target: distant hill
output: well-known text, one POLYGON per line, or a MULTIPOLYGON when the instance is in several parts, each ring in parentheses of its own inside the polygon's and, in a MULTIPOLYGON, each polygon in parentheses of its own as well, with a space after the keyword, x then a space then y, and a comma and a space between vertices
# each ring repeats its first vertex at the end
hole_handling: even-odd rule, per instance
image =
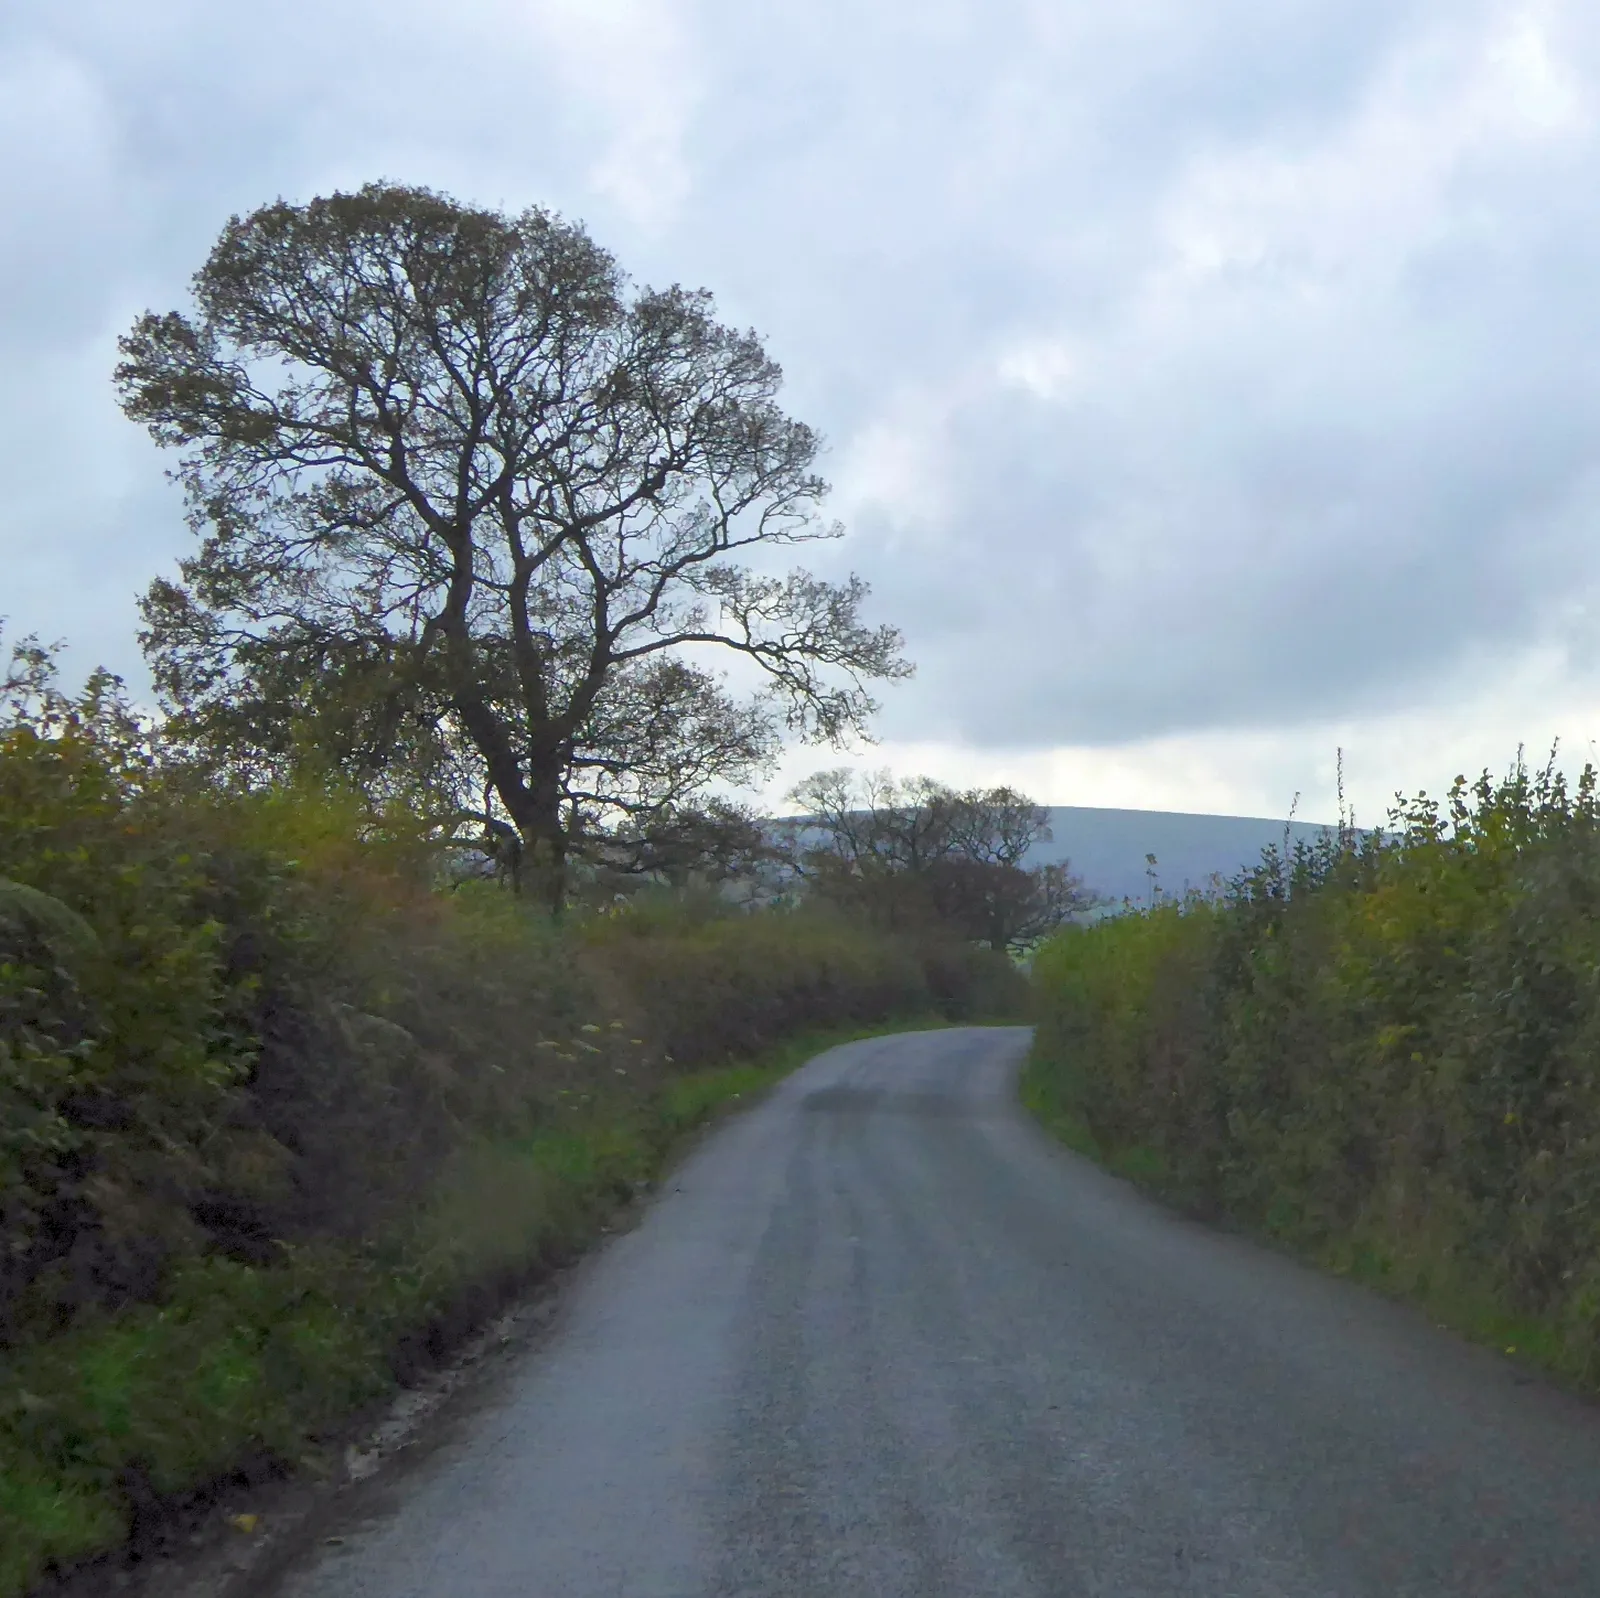
MULTIPOLYGON (((1155 877, 1162 893, 1181 895, 1189 887, 1205 887, 1215 874, 1227 878, 1258 861, 1265 846, 1284 843, 1286 822, 1262 818, 1069 806, 1051 807, 1052 840, 1036 846, 1027 859, 1030 865, 1066 860, 1088 888, 1112 901, 1149 902, 1146 854, 1156 856, 1155 877)), ((1289 824, 1291 840, 1313 841, 1331 829, 1331 824, 1297 822, 1289 824)))

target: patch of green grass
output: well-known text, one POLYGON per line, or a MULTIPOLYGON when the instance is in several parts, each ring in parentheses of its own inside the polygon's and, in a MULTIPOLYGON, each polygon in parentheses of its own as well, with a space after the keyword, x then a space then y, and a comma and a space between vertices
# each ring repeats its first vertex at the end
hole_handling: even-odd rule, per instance
POLYGON ((126 1519, 109 1495, 89 1485, 64 1483, 57 1472, 40 1467, 30 1470, 26 1460, 17 1460, 0 1473, 0 1526, 6 1529, 0 1544, 0 1590, 8 1594, 26 1591, 43 1569, 47 1559, 66 1561, 93 1555, 126 1535, 126 1519))
POLYGON ((1059 1090, 1051 1075, 1041 1068, 1038 1056, 1034 1054, 1026 1063, 1019 1079, 1018 1088, 1020 1102, 1052 1136, 1070 1149, 1098 1162, 1103 1162, 1105 1157, 1098 1140, 1081 1116, 1063 1105, 1059 1090))
POLYGON ((1172 1178, 1166 1159, 1159 1151, 1138 1145, 1131 1145, 1113 1151, 1108 1159, 1108 1165, 1115 1173, 1156 1192, 1164 1193, 1171 1188, 1172 1178))
POLYGON ((952 1024, 927 1017, 806 1033, 752 1059, 672 1078, 650 1102, 592 1105, 567 1126, 509 1142, 485 1141, 459 1153, 409 1226, 372 1250, 307 1249, 269 1270, 211 1258, 184 1268, 163 1306, 142 1305, 0 1358, 0 1598, 19 1598, 50 1571, 115 1548, 129 1533, 131 1472, 149 1492, 176 1497, 225 1478, 242 1460, 267 1458, 290 1467, 325 1444, 355 1414, 396 1387, 396 1348, 420 1338, 437 1355, 513 1290, 592 1241, 635 1185, 659 1175, 692 1131, 752 1100, 822 1050, 853 1039, 952 1024))
POLYGON ((1026 1063, 1019 1081, 1019 1101, 1057 1141, 1130 1181, 1164 1195, 1173 1190, 1175 1180, 1161 1151, 1139 1144, 1108 1146, 1095 1134, 1084 1115, 1070 1104, 1072 1083, 1058 1069, 1036 1050, 1026 1063))
POLYGON ((0 1593, 21 1594, 50 1568, 106 1550, 128 1533, 132 1492, 181 1495, 248 1458, 294 1458, 320 1430, 384 1391, 389 1381, 381 1338, 396 1297, 375 1277, 341 1303, 326 1295, 320 1261, 266 1273, 220 1259, 187 1267, 163 1307, 143 1305, 101 1324, 85 1324, 62 1337, 18 1351, 0 1364, 0 1526, 0 1593))

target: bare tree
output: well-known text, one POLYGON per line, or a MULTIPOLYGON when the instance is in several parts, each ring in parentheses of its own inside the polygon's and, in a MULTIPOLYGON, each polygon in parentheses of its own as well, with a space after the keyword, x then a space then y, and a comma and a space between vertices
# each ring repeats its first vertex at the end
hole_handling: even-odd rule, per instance
POLYGON ((536 208, 510 218, 419 189, 381 184, 295 206, 280 201, 229 223, 194 282, 195 314, 144 314, 123 341, 117 378, 126 412, 174 449, 201 550, 144 599, 145 645, 177 729, 196 749, 247 773, 276 771, 311 748, 361 781, 427 784, 466 811, 487 791, 486 824, 501 816, 552 903, 560 905, 568 855, 585 837, 649 835, 654 818, 680 818, 711 785, 745 780, 768 763, 783 732, 829 741, 861 730, 874 707, 866 683, 908 675, 897 631, 861 620, 866 586, 740 564, 771 547, 841 536, 819 516, 818 437, 776 404, 781 375, 755 336, 718 324, 706 292, 635 290, 583 229, 536 208), (741 661, 752 689, 739 697, 711 661, 741 661))
POLYGON ((799 846, 796 857, 817 865, 829 858, 859 873, 894 871, 918 872, 955 847, 956 793, 929 778, 898 779, 888 772, 858 774, 847 767, 818 772, 797 786, 788 797, 801 813, 793 826, 799 846))
POLYGON ((899 927, 935 920, 998 950, 1027 948, 1094 902, 1064 862, 1028 867, 1024 858, 1036 843, 1050 841, 1048 810, 1009 787, 957 791, 926 777, 898 780, 886 772, 860 776, 846 768, 819 772, 799 785, 790 796, 800 813, 789 825, 788 854, 794 869, 826 896, 899 927))

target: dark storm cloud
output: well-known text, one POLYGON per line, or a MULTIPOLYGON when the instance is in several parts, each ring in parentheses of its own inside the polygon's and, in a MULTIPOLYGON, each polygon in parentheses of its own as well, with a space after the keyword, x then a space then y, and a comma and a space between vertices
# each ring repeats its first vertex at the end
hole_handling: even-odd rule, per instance
POLYGON ((381 175, 433 184, 489 204, 546 203, 583 218, 641 279, 709 284, 730 318, 760 328, 787 369, 791 406, 828 433, 837 507, 855 535, 827 557, 864 570, 921 664, 917 683, 893 696, 883 726, 896 739, 1031 747, 1377 714, 1425 694, 1466 692, 1537 643, 1570 642, 1570 671, 1587 681, 1596 556, 1600 228, 1593 219, 1598 32, 1579 5, 1367 0, 995 4, 471 3, 291 3, 256 12, 173 2, 62 8, 32 0, 0 22, 0 190, 9 241, 0 261, 1 613, 134 671, 132 596, 188 542, 160 459, 116 413, 107 384, 116 333, 145 305, 172 306, 228 213, 381 175))

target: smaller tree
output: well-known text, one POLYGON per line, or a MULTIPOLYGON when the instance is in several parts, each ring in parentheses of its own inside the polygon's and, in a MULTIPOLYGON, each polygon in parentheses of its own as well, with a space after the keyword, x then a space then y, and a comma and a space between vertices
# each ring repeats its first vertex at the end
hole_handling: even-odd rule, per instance
POLYGON ((997 950, 1025 950, 1094 902, 1064 862, 1028 866, 1023 863, 1033 846, 1050 839, 1048 810, 1010 787, 958 791, 927 777, 897 780, 888 772, 859 776, 845 768, 818 772, 797 787, 789 797, 802 813, 786 825, 787 856, 793 869, 825 897, 896 929, 938 923, 997 950))

